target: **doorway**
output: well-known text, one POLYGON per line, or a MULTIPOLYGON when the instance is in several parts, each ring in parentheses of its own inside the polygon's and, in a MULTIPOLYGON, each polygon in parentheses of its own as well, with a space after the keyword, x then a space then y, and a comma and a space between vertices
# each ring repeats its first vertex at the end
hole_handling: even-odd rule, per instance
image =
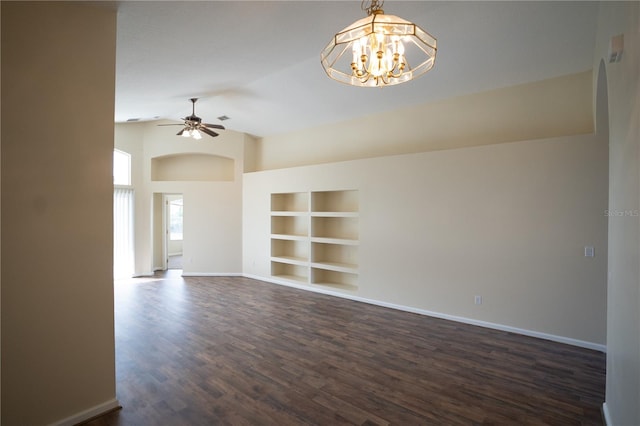
POLYGON ((173 270, 183 270, 183 222, 184 200, 182 194, 165 194, 164 197, 165 239, 164 248, 166 269, 173 270))

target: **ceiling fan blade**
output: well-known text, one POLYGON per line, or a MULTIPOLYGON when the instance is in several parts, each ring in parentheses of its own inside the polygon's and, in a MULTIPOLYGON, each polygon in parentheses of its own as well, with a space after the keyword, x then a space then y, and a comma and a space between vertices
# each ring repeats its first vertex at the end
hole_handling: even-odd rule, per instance
POLYGON ((174 124, 159 124, 156 126, 178 126, 176 125, 184 126, 184 123, 176 123, 174 124))
POLYGON ((181 136, 185 130, 185 128, 183 128, 183 129, 176 134, 176 135, 181 136))
POLYGON ((205 123, 201 123, 201 125, 209 128, 213 128, 218 129, 225 130, 225 127, 221 125, 215 124, 205 123))
POLYGON ((203 132, 211 136, 211 137, 215 137, 219 135, 219 134, 206 128, 202 126, 198 129, 198 130, 203 132))

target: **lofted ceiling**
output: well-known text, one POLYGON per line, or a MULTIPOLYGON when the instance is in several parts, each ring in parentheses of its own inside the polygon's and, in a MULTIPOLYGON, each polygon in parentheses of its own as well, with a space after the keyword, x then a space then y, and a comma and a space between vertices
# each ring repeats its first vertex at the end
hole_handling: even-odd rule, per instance
POLYGON ((386 0, 384 12, 413 21, 439 40, 435 69, 411 82, 387 88, 355 88, 328 79, 320 63, 320 52, 336 32, 365 16, 359 1, 256 1, 167 2, 163 1, 121 2, 118 7, 116 107, 115 121, 167 119, 177 120, 191 113, 190 97, 200 97, 196 113, 207 122, 220 123, 216 118, 225 114, 231 118, 223 124, 230 129, 258 136, 268 136, 341 121, 372 113, 392 110, 435 100, 540 80, 592 69, 598 4, 594 2, 562 2, 400 1, 386 0))

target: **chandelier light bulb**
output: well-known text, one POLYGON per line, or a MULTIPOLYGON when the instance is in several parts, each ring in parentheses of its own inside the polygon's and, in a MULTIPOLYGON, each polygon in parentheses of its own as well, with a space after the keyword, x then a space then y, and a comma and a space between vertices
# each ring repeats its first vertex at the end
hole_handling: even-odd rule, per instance
POLYGON ((352 64, 357 64, 359 60, 361 52, 361 49, 360 40, 355 40, 352 49, 353 55, 352 64))
POLYGON ((196 129, 193 129, 191 134, 194 139, 198 140, 202 139, 201 133, 196 129))

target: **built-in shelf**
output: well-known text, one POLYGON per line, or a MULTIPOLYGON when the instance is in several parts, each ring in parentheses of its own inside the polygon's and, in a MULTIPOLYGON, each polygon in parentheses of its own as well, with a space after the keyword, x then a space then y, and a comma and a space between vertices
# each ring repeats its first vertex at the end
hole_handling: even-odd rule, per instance
POLYGON ((358 219, 353 217, 311 217, 311 237, 329 238, 349 240, 358 240, 358 219))
POLYGON ((311 193, 311 212, 359 212, 359 198, 357 190, 344 190, 342 191, 316 191, 311 193))
POLYGON ((271 231, 273 235, 277 235, 276 239, 307 239, 309 232, 309 220, 308 216, 271 216, 271 231))
POLYGON ((308 240, 308 236, 304 235, 300 235, 280 234, 271 234, 271 239, 284 240, 289 240, 306 241, 308 240))
POLYGON ((287 256, 273 256, 270 261, 289 264, 295 265, 306 266, 309 264, 309 260, 304 258, 299 257, 287 256))
POLYGON ((329 244, 342 245, 351 245, 355 246, 359 245, 359 240, 349 239, 338 238, 322 237, 311 237, 310 240, 312 242, 329 244))
POLYGON ((358 265, 354 264, 350 264, 337 262, 312 262, 310 267, 338 272, 343 272, 347 273, 356 274, 357 272, 358 265))
POLYGON ((309 192, 294 192, 292 193, 275 193, 271 194, 271 212, 309 212, 309 192))
POLYGON ((357 190, 338 190, 283 193, 271 193, 271 272, 274 277, 299 283, 322 286, 351 291, 357 290, 359 230, 359 202, 357 190))
POLYGON ((354 244, 339 244, 316 242, 312 241, 312 251, 313 255, 311 261, 311 266, 316 268, 355 274, 358 270, 358 246, 354 244))
POLYGON ((271 261, 277 263, 301 266, 308 267, 310 258, 309 254, 310 248, 306 237, 284 235, 285 239, 277 238, 277 235, 272 235, 271 244, 271 261))
POLYGON ((308 212, 288 211, 272 211, 271 214, 272 217, 277 216, 308 216, 309 214, 308 212))
POLYGON ((271 270, 272 276, 291 281, 294 281, 300 283, 308 283, 309 279, 309 270, 308 266, 303 266, 273 261, 271 263, 271 270))
POLYGON ((357 274, 353 273, 349 273, 327 270, 328 269, 311 268, 311 283, 315 285, 329 286, 335 288, 341 288, 347 290, 357 290, 357 274))

